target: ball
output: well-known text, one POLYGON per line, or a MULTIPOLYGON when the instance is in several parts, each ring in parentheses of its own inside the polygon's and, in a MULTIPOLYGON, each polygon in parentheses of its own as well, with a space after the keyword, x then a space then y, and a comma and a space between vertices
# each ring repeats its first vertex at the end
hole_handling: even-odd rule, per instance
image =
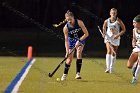
POLYGON ((60 81, 60 78, 55 79, 58 81, 60 81))

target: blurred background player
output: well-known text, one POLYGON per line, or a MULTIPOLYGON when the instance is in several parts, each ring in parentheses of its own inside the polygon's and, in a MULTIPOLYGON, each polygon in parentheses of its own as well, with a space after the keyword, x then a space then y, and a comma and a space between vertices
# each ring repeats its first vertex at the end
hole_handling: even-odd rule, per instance
MULTIPOLYGON (((79 20, 74 18, 74 14, 70 11, 68 10, 65 14, 65 20, 63 20, 67 22, 63 29, 63 31, 65 39, 66 57, 69 53, 70 53, 73 48, 76 47, 76 54, 77 58, 76 63, 76 77, 74 78, 78 79, 81 79, 80 72, 82 64, 82 52, 85 44, 85 40, 88 36, 89 34, 86 27, 85 26, 83 22, 84 21, 79 20)), ((66 80, 66 76, 67 77, 70 66, 73 59, 74 52, 67 58, 64 68, 64 72, 61 78, 61 80, 66 80)), ((63 21, 62 23, 64 23, 63 21)))
POLYGON ((103 37, 105 38, 104 41, 105 42, 107 51, 106 56, 106 68, 105 72, 108 73, 112 73, 113 67, 114 62, 115 64, 116 56, 113 52, 110 46, 110 45, 113 47, 114 51, 117 52, 118 48, 118 47, 120 44, 120 38, 121 40, 120 36, 124 34, 126 30, 125 26, 121 19, 120 20, 117 16, 117 10, 116 8, 112 8, 110 11, 110 18, 109 18, 104 21, 103 28, 103 32, 104 36, 103 37), (109 46, 109 42, 110 44, 109 46))
POLYGON ((140 51, 140 15, 137 15, 133 20, 133 25, 134 27, 133 32, 132 47, 134 48, 131 54, 127 63, 127 67, 131 69, 132 67, 133 76, 131 84, 132 83, 136 83, 137 81, 138 75, 140 71, 140 53, 139 55, 140 51))

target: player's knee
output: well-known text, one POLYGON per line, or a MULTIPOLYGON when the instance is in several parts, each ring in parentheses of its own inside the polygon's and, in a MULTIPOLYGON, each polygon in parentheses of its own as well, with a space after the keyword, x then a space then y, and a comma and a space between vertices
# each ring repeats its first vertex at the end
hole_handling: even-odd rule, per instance
POLYGON ((131 65, 127 65, 127 68, 131 69, 133 67, 131 65))
POLYGON ((83 57, 81 55, 77 55, 77 59, 81 59, 83 57))
POLYGON ((81 53, 81 50, 79 49, 77 49, 77 53, 81 53))
POLYGON ((68 58, 66 62, 67 64, 71 64, 72 60, 72 58, 68 58))

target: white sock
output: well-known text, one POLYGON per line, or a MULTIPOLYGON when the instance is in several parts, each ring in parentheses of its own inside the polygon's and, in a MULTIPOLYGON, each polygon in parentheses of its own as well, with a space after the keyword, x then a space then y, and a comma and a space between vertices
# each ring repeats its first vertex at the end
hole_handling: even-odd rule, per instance
POLYGON ((136 67, 137 63, 137 60, 132 67, 132 69, 136 67))
POLYGON ((106 70, 109 70, 110 68, 111 56, 111 54, 106 54, 106 70))
POLYGON ((136 80, 138 77, 139 72, 140 74, 140 64, 139 64, 136 70, 135 75, 136 80))
POLYGON ((111 55, 111 59, 110 66, 110 70, 112 73, 113 67, 114 65, 116 60, 116 56, 111 55))

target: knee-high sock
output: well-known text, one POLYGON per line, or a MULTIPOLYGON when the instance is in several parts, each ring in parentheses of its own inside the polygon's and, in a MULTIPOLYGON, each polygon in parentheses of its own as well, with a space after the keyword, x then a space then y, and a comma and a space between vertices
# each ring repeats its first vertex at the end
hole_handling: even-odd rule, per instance
POLYGON ((76 62, 76 73, 80 73, 82 64, 82 59, 77 59, 76 62))
POLYGON ((110 68, 111 58, 111 54, 106 54, 106 69, 109 70, 110 68))
POLYGON ((70 68, 70 64, 65 63, 64 70, 64 74, 68 74, 69 68, 70 68))
POLYGON ((135 73, 138 66, 138 62, 136 61, 133 66, 132 69, 132 73, 135 78, 135 73))
POLYGON ((140 63, 136 69, 135 73, 135 77, 137 80, 138 76, 139 72, 140 74, 140 63))
POLYGON ((116 56, 111 55, 111 59, 110 68, 111 72, 112 70, 116 60, 116 56))

